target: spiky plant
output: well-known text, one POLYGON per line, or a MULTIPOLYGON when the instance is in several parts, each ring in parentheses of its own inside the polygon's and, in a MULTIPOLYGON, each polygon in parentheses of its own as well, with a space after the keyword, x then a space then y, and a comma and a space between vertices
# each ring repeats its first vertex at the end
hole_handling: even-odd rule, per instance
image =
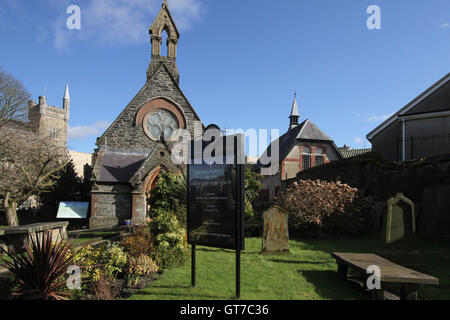
POLYGON ((63 289, 66 284, 65 275, 68 269, 72 264, 73 257, 70 251, 72 243, 64 241, 54 244, 52 241, 52 232, 48 230, 43 232, 41 239, 32 236, 26 247, 26 253, 7 252, 1 249, 10 257, 11 261, 5 261, 5 266, 13 275, 17 282, 18 288, 14 295, 18 296, 22 299, 43 300, 67 300, 71 294, 63 289))

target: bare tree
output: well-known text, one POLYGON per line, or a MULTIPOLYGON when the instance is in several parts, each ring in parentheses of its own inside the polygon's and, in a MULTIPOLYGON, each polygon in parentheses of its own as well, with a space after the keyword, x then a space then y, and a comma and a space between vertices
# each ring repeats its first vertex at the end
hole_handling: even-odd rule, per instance
POLYGON ((0 128, 4 126, 6 123, 12 119, 24 121, 26 116, 27 110, 27 105, 29 100, 31 96, 21 82, 5 71, 0 67, 0 128))
POLYGON ((15 226, 19 224, 16 209, 31 196, 46 190, 56 183, 60 170, 64 168, 70 161, 65 148, 57 147, 49 138, 41 138, 33 132, 24 130, 16 130, 5 128, 0 128, 0 193, 1 205, 4 209, 6 213, 7 223, 10 226, 15 226))

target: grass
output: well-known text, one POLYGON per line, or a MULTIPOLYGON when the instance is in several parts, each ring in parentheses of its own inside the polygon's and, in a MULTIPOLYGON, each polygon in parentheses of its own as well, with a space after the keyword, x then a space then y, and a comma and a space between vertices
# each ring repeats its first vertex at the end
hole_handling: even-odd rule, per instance
MULTIPOLYGON (((332 251, 369 253, 375 251, 377 247, 377 241, 373 238, 334 240, 309 239, 301 240, 290 240, 291 253, 287 255, 260 255, 261 245, 261 238, 246 238, 246 249, 241 255, 241 300, 319 300, 370 299, 369 295, 359 288, 339 279, 336 274, 337 268, 335 261, 330 255, 332 251)), ((226 300, 235 298, 235 256, 234 251, 202 247, 197 247, 197 288, 190 288, 190 261, 179 267, 166 271, 149 287, 133 295, 128 299, 137 300, 226 300)), ((442 284, 438 287, 426 286, 420 289, 419 294, 427 299, 450 299, 450 245, 442 246, 442 241, 437 240, 421 239, 419 245, 429 265, 428 273, 439 278, 442 284)))
POLYGON ((79 236, 75 235, 70 237, 73 239, 73 244, 76 246, 86 243, 95 239, 107 239, 115 236, 120 234, 122 232, 118 231, 107 231, 103 232, 97 232, 81 233, 79 236))

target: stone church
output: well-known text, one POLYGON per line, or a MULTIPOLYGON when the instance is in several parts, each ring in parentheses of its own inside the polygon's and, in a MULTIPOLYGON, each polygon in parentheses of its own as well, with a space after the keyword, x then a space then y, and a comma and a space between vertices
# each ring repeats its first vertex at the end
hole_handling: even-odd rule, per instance
POLYGON ((198 116, 178 85, 180 77, 176 63, 177 46, 180 35, 165 0, 161 9, 150 28, 151 42, 151 60, 147 72, 147 81, 137 94, 96 142, 97 148, 94 153, 93 184, 91 192, 91 214, 89 222, 90 228, 108 227, 117 225, 130 218, 132 224, 139 224, 145 220, 147 213, 147 200, 161 172, 170 171, 178 172, 184 169, 171 162, 171 137, 176 129, 187 129, 192 136, 200 134, 203 127, 198 116), (161 45, 167 45, 167 56, 161 56, 161 45), (167 43, 162 44, 163 32, 167 33, 167 43), (199 132, 194 132, 194 127, 199 128, 199 132))

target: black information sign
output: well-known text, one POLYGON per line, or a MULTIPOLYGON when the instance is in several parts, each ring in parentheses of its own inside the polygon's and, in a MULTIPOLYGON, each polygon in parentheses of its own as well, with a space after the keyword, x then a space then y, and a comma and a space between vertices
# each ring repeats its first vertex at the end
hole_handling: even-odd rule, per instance
POLYGON ((188 166, 188 213, 187 217, 188 237, 188 243, 193 244, 227 249, 244 250, 244 181, 244 164, 237 164, 239 146, 242 142, 242 137, 237 135, 227 138, 223 137, 224 146, 223 150, 225 154, 223 158, 222 164, 210 164, 204 159, 198 164, 193 163, 188 166), (233 145, 227 146, 227 141, 233 145), (230 151, 235 153, 230 155, 230 151))
MULTIPOLYGON (((192 245, 191 276, 192 287, 196 285, 196 278, 195 274, 196 262, 195 255, 196 245, 236 250, 236 295, 240 298, 240 251, 245 249, 244 226, 244 179, 245 175, 244 158, 244 135, 223 136, 216 134, 210 141, 196 140, 190 145, 191 162, 188 166, 188 198, 187 221, 188 243, 192 245)), ((211 125, 204 130, 207 137, 210 128, 220 134, 220 130, 217 126, 211 125)))

